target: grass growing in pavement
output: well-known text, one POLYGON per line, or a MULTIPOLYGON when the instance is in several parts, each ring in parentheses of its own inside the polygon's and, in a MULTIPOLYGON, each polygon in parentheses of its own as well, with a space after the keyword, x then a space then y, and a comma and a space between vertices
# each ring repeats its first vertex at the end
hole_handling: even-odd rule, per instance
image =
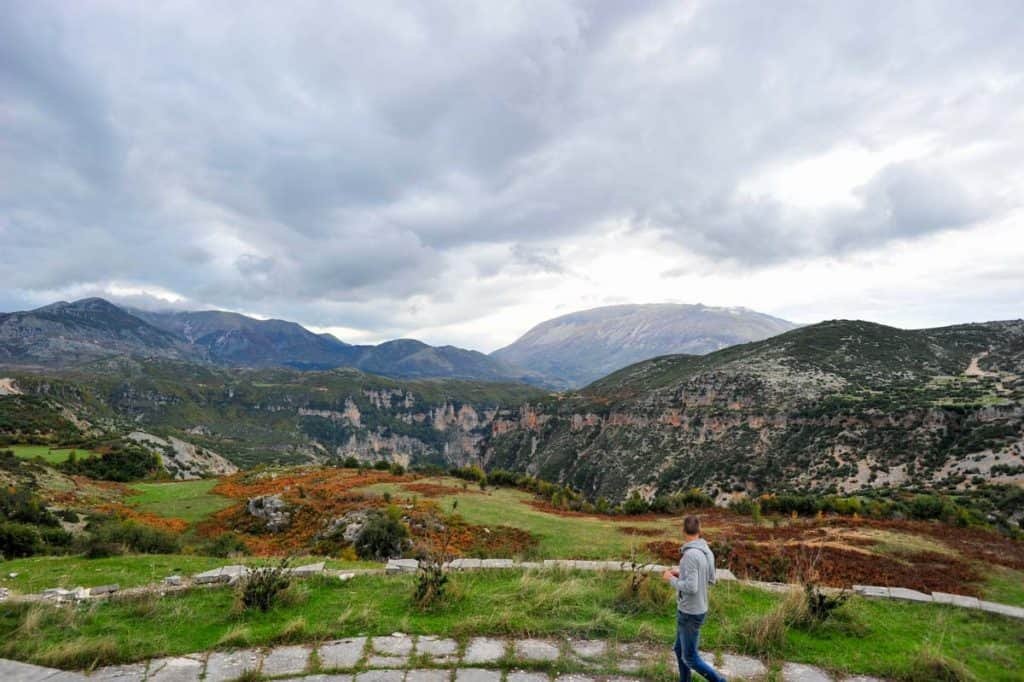
POLYGON ((1003 567, 993 566, 989 568, 990 574, 983 589, 983 595, 986 600, 1024 607, 1024 571, 1010 569, 1003 567))
POLYGON ((58 464, 68 460, 72 452, 76 453, 78 457, 84 457, 93 454, 91 450, 79 448, 64 448, 54 449, 46 445, 9 445, 0 447, 2 450, 12 450, 16 456, 22 459, 32 459, 39 457, 51 464, 58 464))
MULTIPOLYGON (((271 558, 223 558, 187 555, 127 555, 95 559, 89 559, 79 556, 42 556, 4 561, 0 561, 0 585, 19 593, 31 593, 54 587, 72 588, 77 586, 90 587, 116 583, 123 588, 155 583, 170 575, 190 575, 228 564, 245 564, 250 565, 272 563, 278 560, 271 558), (9 573, 17 573, 16 578, 10 578, 9 573)), ((364 562, 346 562, 331 559, 326 561, 328 568, 379 568, 380 564, 364 562)), ((296 560, 294 566, 325 559, 311 557, 296 560)))
POLYGON ((125 502, 143 511, 149 512, 168 518, 180 518, 193 523, 197 522, 235 503, 232 499, 210 492, 218 484, 218 479, 200 479, 202 480, 157 483, 136 483, 131 486, 138 493, 126 498, 125 502))
MULTIPOLYGON (((540 540, 536 555, 541 558, 628 559, 633 547, 639 548, 658 537, 633 537, 619 531, 621 527, 643 527, 663 530, 665 538, 679 539, 678 521, 671 519, 643 520, 577 515, 565 516, 538 509, 530 504, 536 498, 529 493, 509 488, 492 488, 482 492, 472 492, 477 486, 471 485, 466 493, 436 498, 444 509, 451 509, 452 501, 458 499, 458 505, 455 511, 471 524, 482 525, 506 525, 529 531, 540 540)), ((359 489, 369 493, 382 494, 387 492, 396 497, 411 497, 415 495, 400 484, 382 483, 359 489)), ((438 479, 422 479, 416 483, 434 483, 461 489, 462 480, 442 478, 438 479)))
MULTIPOLYGON (((307 641, 362 634, 377 635, 398 631, 465 638, 476 635, 545 636, 576 635, 625 641, 646 640, 667 648, 674 635, 672 592, 663 589, 660 598, 628 614, 615 605, 625 577, 621 574, 498 571, 453 574, 449 603, 423 612, 412 605, 413 579, 408 576, 360 576, 346 583, 322 578, 297 584, 287 602, 266 613, 239 613, 232 608, 234 596, 230 589, 198 590, 164 597, 100 602, 78 610, 15 604, 0 605, 0 656, 52 665, 70 667, 200 651, 221 647, 307 641)), ((1003 617, 942 606, 854 599, 843 608, 849 613, 835 625, 803 630, 789 628, 777 653, 779 659, 811 663, 835 670, 900 678, 910 676, 917 653, 923 649, 960 662, 981 679, 1009 679, 1024 666, 1024 624, 1003 617)), ((737 584, 723 584, 712 592, 712 611, 702 637, 707 650, 740 650, 747 646, 738 623, 767 614, 781 597, 737 584)))

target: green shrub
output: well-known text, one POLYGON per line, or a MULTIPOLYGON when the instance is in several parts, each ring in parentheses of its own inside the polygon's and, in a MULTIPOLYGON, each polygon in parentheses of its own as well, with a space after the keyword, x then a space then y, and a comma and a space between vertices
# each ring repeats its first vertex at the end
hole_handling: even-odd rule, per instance
POLYGON ((34 527, 19 523, 9 522, 0 522, 0 556, 7 559, 32 556, 40 551, 42 547, 39 534, 34 527))
POLYGON ((145 554, 174 554, 180 551, 180 541, 178 536, 168 531, 152 528, 135 522, 107 519, 90 523, 87 529, 90 533, 86 548, 87 552, 100 551, 98 552, 110 551, 111 546, 121 546, 122 550, 113 554, 120 554, 127 550, 145 554))
POLYGON ((200 548, 201 553, 205 555, 219 557, 228 557, 236 555, 246 555, 250 553, 248 547, 240 536, 234 532, 228 531, 204 543, 200 548))
POLYGON ((354 543, 356 551, 359 557, 365 559, 382 560, 401 556, 406 546, 409 534, 405 525, 392 514, 382 514, 374 511, 369 517, 362 530, 356 538, 354 543))
POLYGON ((267 566, 254 569, 240 581, 238 589, 238 599, 245 610, 258 609, 264 613, 274 606, 282 592, 290 586, 289 569, 291 558, 286 556, 277 566, 267 566))
POLYGON ((116 443, 110 446, 110 451, 102 455, 95 455, 79 459, 68 460, 58 465, 59 468, 68 473, 87 476, 94 479, 127 482, 145 478, 161 467, 158 457, 142 447, 132 444, 116 443))

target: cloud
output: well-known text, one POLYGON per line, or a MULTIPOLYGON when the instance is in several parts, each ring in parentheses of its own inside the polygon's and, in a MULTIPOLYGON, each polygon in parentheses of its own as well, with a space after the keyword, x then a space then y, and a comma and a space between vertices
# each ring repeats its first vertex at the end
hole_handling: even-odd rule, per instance
POLYGON ((755 275, 782 266, 850 259, 909 241, 924 245, 952 231, 982 231, 1022 205, 1024 139, 1011 133, 1024 115, 1024 66, 1016 28, 1024 17, 1019 2, 991 2, 982 13, 961 3, 894 4, 608 3, 358 3, 340 7, 310 1, 253 7, 243 14, 204 2, 149 6, 9 0, 0 5, 0 262, 6 278, 0 305, 9 309, 80 291, 115 294, 117 287, 170 292, 181 301, 295 319, 314 326, 359 329, 366 337, 417 334, 497 345, 498 337, 469 330, 500 309, 510 313, 495 336, 530 327, 541 313, 621 298, 622 284, 594 273, 635 272, 628 257, 660 264, 643 298, 660 301, 673 279, 688 273, 755 275))

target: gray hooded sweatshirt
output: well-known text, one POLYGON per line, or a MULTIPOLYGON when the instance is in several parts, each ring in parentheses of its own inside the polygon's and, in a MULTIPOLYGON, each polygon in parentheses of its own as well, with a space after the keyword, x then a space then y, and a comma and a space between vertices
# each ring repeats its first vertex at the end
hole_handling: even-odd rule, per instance
POLYGON ((673 579, 669 582, 677 592, 677 607, 680 612, 691 615, 705 614, 708 609, 708 586, 715 583, 715 565, 713 553, 704 539, 698 539, 687 543, 682 547, 679 568, 679 577, 673 579))

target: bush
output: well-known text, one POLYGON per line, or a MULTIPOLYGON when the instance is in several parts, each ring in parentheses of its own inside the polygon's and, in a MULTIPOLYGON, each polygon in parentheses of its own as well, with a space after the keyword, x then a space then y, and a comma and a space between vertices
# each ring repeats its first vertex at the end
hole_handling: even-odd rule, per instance
POLYGON ((390 463, 386 460, 380 460, 374 463, 373 468, 376 470, 386 471, 390 469, 390 463))
POLYGON ((180 552, 180 542, 178 536, 168 531, 152 528, 135 522, 110 519, 91 523, 88 529, 90 533, 86 552, 91 552, 95 546, 97 551, 107 551, 112 546, 120 546, 122 550, 114 554, 120 554, 127 550, 145 554, 174 554, 180 552))
POLYGON ((32 556, 42 550, 39 534, 34 527, 23 524, 10 522, 0 522, 0 556, 5 559, 32 556))
POLYGON ((417 572, 417 576, 413 599, 415 604, 421 608, 426 608, 444 599, 446 585, 449 580, 441 562, 433 559, 420 560, 417 572))
POLYGON ((94 479, 127 482, 145 478, 157 470, 160 465, 159 457, 139 446, 116 442, 106 454, 66 461, 58 465, 60 469, 68 473, 87 476, 94 479))
POLYGON ((389 468, 390 473, 396 476, 401 476, 406 472, 405 467, 398 463, 392 463, 389 468))
POLYGON ((347 456, 343 461, 341 466, 345 468, 356 469, 360 468, 360 464, 359 460, 352 456, 347 456))
POLYGON ((289 569, 291 557, 285 557, 278 565, 262 567, 254 569, 240 581, 238 591, 238 600, 245 610, 258 609, 264 613, 274 606, 282 592, 290 586, 289 569))
POLYGON ((40 498, 25 488, 12 489, 0 488, 0 518, 15 522, 55 527, 59 525, 57 517, 47 509, 40 498))
POLYGON ((233 532, 227 531, 203 544, 200 548, 201 553, 210 556, 220 557, 224 558, 236 555, 245 555, 249 554, 249 550, 247 546, 240 536, 233 532))
POLYGON ((409 534, 407 529, 395 513, 383 514, 375 511, 368 519, 362 530, 356 538, 354 544, 358 556, 364 559, 383 560, 400 556, 405 548, 409 534))

